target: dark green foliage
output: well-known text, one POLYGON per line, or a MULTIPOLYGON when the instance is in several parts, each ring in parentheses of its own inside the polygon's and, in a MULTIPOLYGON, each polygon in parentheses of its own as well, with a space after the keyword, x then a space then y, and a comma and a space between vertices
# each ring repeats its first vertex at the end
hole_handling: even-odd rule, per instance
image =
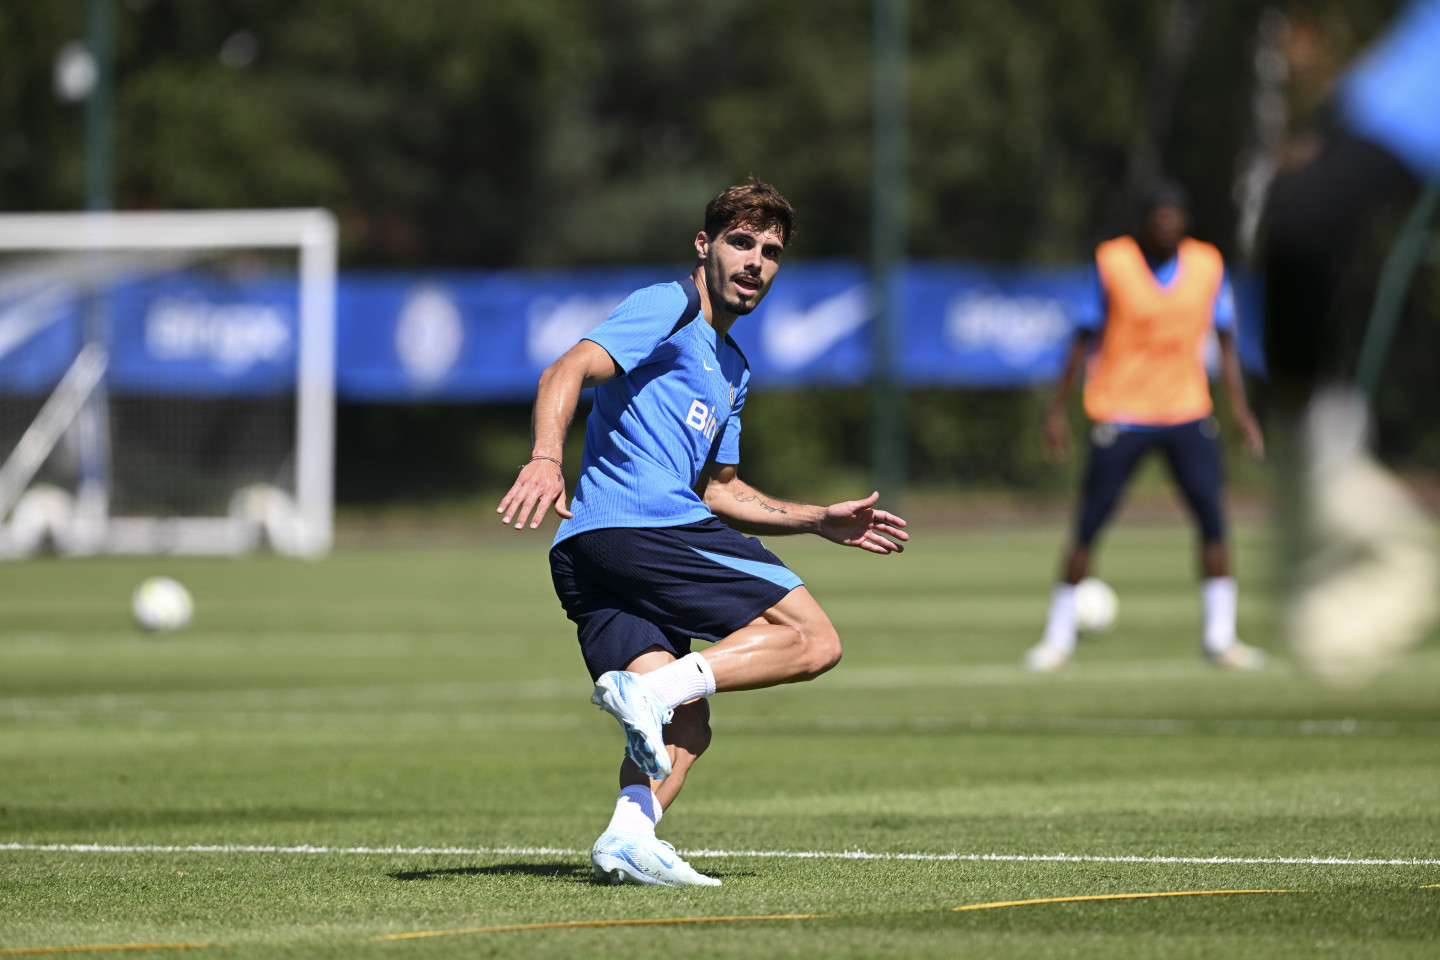
POLYGON ((529 407, 517 405, 340 405, 337 423, 337 500, 348 505, 369 505, 389 500, 419 500, 469 495, 478 489, 505 488, 530 456, 529 407))
MULTIPOLYGON (((235 0, 225 3, 117 0, 116 203, 123 208, 326 205, 339 214, 345 265, 433 268, 685 261, 706 199, 751 171, 776 183, 799 208, 801 231, 792 256, 865 258, 870 247, 870 16, 867 0, 819 3, 544 0, 235 0), (226 67, 219 53, 241 31, 257 42, 253 62, 226 67)), ((1140 0, 991 2, 910 1, 909 255, 925 258, 981 258, 1004 262, 1081 262, 1099 240, 1131 227, 1126 199, 1136 143, 1151 138, 1160 163, 1189 184, 1196 201, 1195 232, 1235 258, 1235 175, 1251 135, 1252 51, 1263 2, 1204 3, 1191 54, 1179 71, 1170 112, 1143 120, 1159 74, 1162 25, 1170 4, 1140 0)), ((50 91, 54 53, 85 30, 81 1, 0 6, 0 210, 65 209, 81 205, 81 107, 57 103, 50 91)), ((508 409, 392 411, 354 407, 341 411, 341 498, 357 501, 451 493, 497 482, 526 442, 524 419, 508 409)), ((1055 479, 1036 457, 1034 396, 920 391, 911 396, 911 481, 1044 487, 1055 479)), ((868 402, 857 392, 759 397, 747 417, 747 465, 774 489, 797 491, 868 474, 868 402)), ((1406 465, 1433 468, 1440 457, 1433 372, 1436 289, 1434 266, 1421 276, 1403 334, 1413 348, 1395 351, 1380 400, 1384 453, 1406 465)), ((1383 27, 1396 2, 1313 0, 1285 8, 1323 31, 1317 70, 1332 72, 1383 27)), ((1308 121, 1324 84, 1297 75, 1293 97, 1297 133, 1308 121)))
MULTIPOLYGON (((117 0, 117 204, 121 207, 325 205, 340 213, 347 261, 354 264, 486 266, 550 263, 664 261, 683 258, 704 202, 723 185, 754 171, 785 189, 803 216, 802 256, 863 256, 868 248, 870 3, 783 4, 726 0, 696 6, 641 0, 599 4, 576 0, 348 0, 344 3, 243 0, 224 4, 117 0), (243 31, 255 41, 253 60, 221 62, 224 45, 243 31)), ((1148 85, 1154 80, 1165 5, 1127 0, 968 4, 914 0, 910 4, 910 249, 917 256, 1069 261, 1085 256, 1095 240, 1128 227, 1124 198, 1148 85)), ((74 208, 79 202, 80 106, 58 104, 50 93, 51 62, 59 46, 83 33, 83 3, 9 4, 0 15, 0 125, 0 209, 74 208)), ((1230 187, 1250 123, 1251 49, 1262 2, 1206 5, 1169 114, 1156 120, 1160 157, 1194 188, 1200 234, 1229 247, 1235 219, 1230 187)), ((1318 10, 1337 63, 1377 31, 1390 5, 1333 1, 1295 8, 1318 10)))
MULTIPOLYGON (((341 405, 338 429, 337 494, 341 504, 360 506, 395 500, 452 499, 506 488, 529 455, 529 406, 513 405, 369 406, 341 405)), ((1049 389, 967 391, 935 388, 911 391, 907 397, 907 459, 910 484, 921 489, 1008 489, 1024 493, 1053 494, 1068 489, 1082 468, 1088 427, 1077 397, 1071 405, 1075 453, 1065 464, 1048 463, 1041 454, 1040 427, 1049 389)), ((870 482, 869 393, 861 388, 756 393, 744 412, 741 451, 743 476, 760 488, 779 497, 812 501, 853 498, 868 492, 870 482)), ((1250 460, 1228 415, 1222 390, 1215 389, 1231 479, 1251 488, 1265 476, 1263 466, 1250 460)), ((579 467, 587 407, 581 406, 566 452, 567 474, 573 478, 579 467)))

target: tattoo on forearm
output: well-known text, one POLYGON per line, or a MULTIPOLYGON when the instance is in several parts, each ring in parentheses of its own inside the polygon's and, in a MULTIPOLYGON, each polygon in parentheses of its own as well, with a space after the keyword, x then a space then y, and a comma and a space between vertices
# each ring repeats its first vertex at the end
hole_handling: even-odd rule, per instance
POLYGON ((783 508, 769 503, 757 495, 744 495, 736 493, 733 498, 738 502, 743 503, 756 503, 764 510, 769 513, 787 514, 787 511, 783 508))

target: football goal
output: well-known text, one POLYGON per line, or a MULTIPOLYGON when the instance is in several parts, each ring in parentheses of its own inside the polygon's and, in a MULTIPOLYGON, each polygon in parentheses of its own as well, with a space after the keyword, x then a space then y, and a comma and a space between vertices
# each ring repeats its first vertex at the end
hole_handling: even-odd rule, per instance
POLYGON ((332 540, 336 224, 325 210, 142 212, 0 215, 0 557, 22 557, 44 550, 76 555, 99 553, 239 553, 266 547, 288 554, 315 556, 328 551, 332 540))

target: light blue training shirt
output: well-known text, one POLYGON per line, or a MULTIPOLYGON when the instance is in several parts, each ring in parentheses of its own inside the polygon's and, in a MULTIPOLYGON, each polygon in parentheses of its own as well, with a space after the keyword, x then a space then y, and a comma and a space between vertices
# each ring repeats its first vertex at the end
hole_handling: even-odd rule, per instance
POLYGON ((581 472, 570 506, 574 516, 561 522, 554 543, 588 530, 613 527, 666 527, 698 522, 713 515, 693 489, 706 463, 738 464, 740 417, 750 375, 745 357, 730 336, 720 340, 701 312, 699 292, 691 278, 636 290, 585 338, 603 347, 624 373, 594 388, 594 406, 588 418, 581 472))

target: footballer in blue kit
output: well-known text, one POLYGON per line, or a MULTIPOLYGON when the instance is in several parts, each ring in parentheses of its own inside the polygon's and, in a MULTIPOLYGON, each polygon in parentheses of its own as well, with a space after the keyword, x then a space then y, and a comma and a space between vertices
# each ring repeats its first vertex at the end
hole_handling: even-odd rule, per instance
POLYGON ((710 739, 708 695, 813 679, 837 664, 842 650, 836 629, 800 579, 752 535, 811 533, 879 555, 901 552, 908 537, 903 519, 875 506, 879 495, 823 506, 778 500, 753 488, 738 476, 740 426, 749 380, 748 362, 728 332, 736 319, 753 311, 768 292, 794 230, 794 210, 775 188, 753 177, 718 194, 706 207, 703 228, 693 239, 697 263, 689 277, 637 291, 541 375, 535 402, 532 457, 498 507, 503 523, 534 530, 550 508, 562 519, 550 552, 553 585, 567 615, 576 625, 582 655, 595 685, 591 700, 618 720, 627 740, 614 815, 592 850, 593 873, 600 882, 657 885, 718 885, 720 881, 697 872, 654 832, 710 739), (568 507, 561 453, 582 389, 595 387, 579 479, 568 507), (712 645, 692 653, 694 638, 712 645))

